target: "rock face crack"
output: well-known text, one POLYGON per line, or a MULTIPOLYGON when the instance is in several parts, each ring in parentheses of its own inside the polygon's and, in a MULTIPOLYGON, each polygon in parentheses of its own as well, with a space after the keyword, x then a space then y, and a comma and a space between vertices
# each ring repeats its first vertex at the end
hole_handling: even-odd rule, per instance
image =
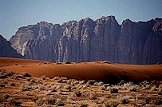
POLYGON ((37 23, 36 25, 30 25, 23 27, 19 28, 15 35, 12 36, 10 40, 12 47, 17 50, 17 52, 23 55, 24 57, 34 59, 46 60, 63 62, 70 61, 76 62, 87 61, 108 60, 114 63, 118 63, 141 64, 147 64, 162 63, 162 19, 160 18, 153 19, 146 22, 133 22, 128 19, 124 20, 120 26, 114 16, 110 16, 104 17, 104 16, 94 21, 89 18, 82 19, 79 21, 70 21, 61 25, 57 24, 54 25, 50 23, 44 22, 37 23))

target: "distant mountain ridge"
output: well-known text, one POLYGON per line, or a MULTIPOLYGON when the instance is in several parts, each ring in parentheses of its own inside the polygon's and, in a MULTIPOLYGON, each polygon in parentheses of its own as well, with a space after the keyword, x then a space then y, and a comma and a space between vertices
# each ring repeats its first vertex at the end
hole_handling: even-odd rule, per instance
POLYGON ((124 20, 120 26, 114 16, 110 16, 104 17, 104 16, 94 21, 89 18, 82 19, 79 21, 70 21, 61 25, 57 24, 53 25, 52 23, 42 22, 38 23, 35 25, 30 25, 19 28, 15 35, 12 36, 10 40, 13 48, 15 49, 25 57, 27 58, 36 59, 58 61, 71 61, 78 62, 85 61, 108 60, 115 63, 141 64, 149 64, 162 63, 162 18, 158 18, 150 20, 146 22, 133 22, 128 19, 124 20))
POLYGON ((0 57, 13 57, 22 58, 22 55, 16 52, 16 50, 11 47, 11 43, 5 39, 1 34, 0 37, 0 57))

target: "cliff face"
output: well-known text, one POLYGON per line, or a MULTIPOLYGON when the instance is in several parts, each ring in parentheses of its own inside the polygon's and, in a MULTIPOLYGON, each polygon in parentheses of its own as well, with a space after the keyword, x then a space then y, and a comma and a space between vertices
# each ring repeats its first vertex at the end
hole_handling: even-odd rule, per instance
POLYGON ((0 35, 0 57, 22 57, 22 55, 17 53, 16 50, 15 50, 11 47, 11 43, 9 41, 5 41, 7 40, 1 36, 3 35, 0 35))
POLYGON ((58 61, 89 61, 104 60, 108 60, 115 63, 143 64, 162 63, 162 19, 158 18, 154 20, 151 20, 147 22, 133 22, 128 19, 124 20, 120 26, 113 15, 107 17, 102 17, 94 21, 90 18, 86 18, 79 21, 72 21, 65 23, 62 25, 57 25, 59 24, 54 25, 46 22, 41 22, 35 25, 30 25, 25 27, 21 27, 16 33, 10 40, 12 47, 16 49, 16 50, 27 58, 47 60, 58 61))

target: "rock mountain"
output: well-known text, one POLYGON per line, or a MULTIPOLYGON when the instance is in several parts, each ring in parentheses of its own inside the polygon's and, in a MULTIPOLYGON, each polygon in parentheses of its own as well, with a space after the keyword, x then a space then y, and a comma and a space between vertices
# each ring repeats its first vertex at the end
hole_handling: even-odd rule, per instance
POLYGON ((15 35, 12 36, 10 40, 13 48, 15 49, 26 58, 46 60, 57 61, 72 61, 76 62, 87 61, 108 60, 114 63, 118 63, 141 64, 147 64, 162 63, 162 19, 160 18, 153 19, 146 22, 133 22, 128 19, 124 20, 120 26, 114 16, 108 16, 106 17, 102 17, 96 20, 95 21, 89 18, 82 19, 79 21, 70 21, 61 25, 57 24, 53 25, 52 23, 42 22, 38 23, 35 25, 30 25, 19 28, 15 35))
POLYGON ((22 57, 22 55, 17 53, 16 50, 11 47, 11 43, 4 38, 2 37, 4 36, 0 35, 0 57, 22 57))

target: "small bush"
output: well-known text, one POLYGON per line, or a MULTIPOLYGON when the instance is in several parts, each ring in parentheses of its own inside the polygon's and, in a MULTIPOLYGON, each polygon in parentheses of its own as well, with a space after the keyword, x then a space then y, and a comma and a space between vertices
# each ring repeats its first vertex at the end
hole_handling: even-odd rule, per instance
POLYGON ((124 104, 128 104, 129 102, 129 98, 128 97, 125 97, 121 98, 121 103, 124 104))
POLYGON ((162 99, 157 99, 156 101, 156 105, 162 105, 162 99))
POLYGON ((3 102, 8 101, 6 100, 11 97, 10 96, 9 94, 3 94, 1 95, 0 96, 0 102, 3 102))
POLYGON ((56 101, 57 100, 53 98, 49 98, 48 100, 47 98, 47 104, 54 105, 55 105, 56 101))
POLYGON ((57 99, 56 104, 58 106, 64 106, 64 103, 62 99, 57 99))
POLYGON ((82 94, 81 91, 76 91, 75 94, 77 97, 81 97, 82 94))
POLYGON ((44 75, 40 77, 42 78, 40 79, 44 80, 48 80, 49 78, 45 75, 44 75))
POLYGON ((56 64, 62 64, 62 62, 56 62, 56 64))
POLYGON ((111 62, 107 61, 101 61, 104 63, 111 64, 111 62))
POLYGON ((14 82, 13 84, 11 81, 10 86, 16 86, 14 82))
POLYGON ((138 85, 134 85, 130 87, 129 90, 133 92, 136 92, 139 88, 139 86, 138 85))
POLYGON ((71 85, 65 85, 64 88, 70 91, 71 91, 72 88, 71 85))
POLYGON ((99 88, 102 90, 106 90, 107 87, 103 85, 99 88))
POLYGON ((0 84, 0 88, 6 87, 5 86, 5 84, 0 84))
POLYGON ((37 99, 35 103, 39 106, 43 105, 44 104, 44 100, 41 98, 38 99, 38 101, 37 99))
POLYGON ((21 107, 22 102, 19 100, 14 100, 10 102, 11 105, 15 107, 21 107))
POLYGON ((87 84, 91 85, 95 85, 93 84, 97 81, 93 80, 89 80, 87 83, 87 84))
POLYGON ((97 99, 97 94, 95 93, 90 93, 90 99, 93 100, 97 99))
POLYGON ((4 79, 13 75, 14 73, 10 71, 3 71, 1 72, 0 73, 0 79, 4 79))
POLYGON ((118 93, 118 89, 116 88, 111 88, 110 91, 112 93, 118 93))
POLYGON ((44 62, 44 64, 49 64, 46 62, 44 62))
POLYGON ((66 64, 72 64, 72 62, 68 62, 70 61, 66 62, 64 63, 66 64))
POLYGON ((88 107, 88 104, 86 103, 81 103, 80 107, 88 107))
POLYGON ((119 102, 115 100, 111 100, 106 102, 103 104, 107 107, 117 107, 119 104, 119 102))
POLYGON ((101 81, 97 84, 100 86, 104 84, 105 83, 101 81))
POLYGON ((85 80, 81 80, 83 81, 79 81, 79 84, 85 84, 85 80))
POLYGON ((26 72, 23 72, 19 74, 23 77, 31 77, 31 75, 30 74, 26 72))
POLYGON ((162 88, 159 88, 158 93, 158 95, 162 95, 162 88))

